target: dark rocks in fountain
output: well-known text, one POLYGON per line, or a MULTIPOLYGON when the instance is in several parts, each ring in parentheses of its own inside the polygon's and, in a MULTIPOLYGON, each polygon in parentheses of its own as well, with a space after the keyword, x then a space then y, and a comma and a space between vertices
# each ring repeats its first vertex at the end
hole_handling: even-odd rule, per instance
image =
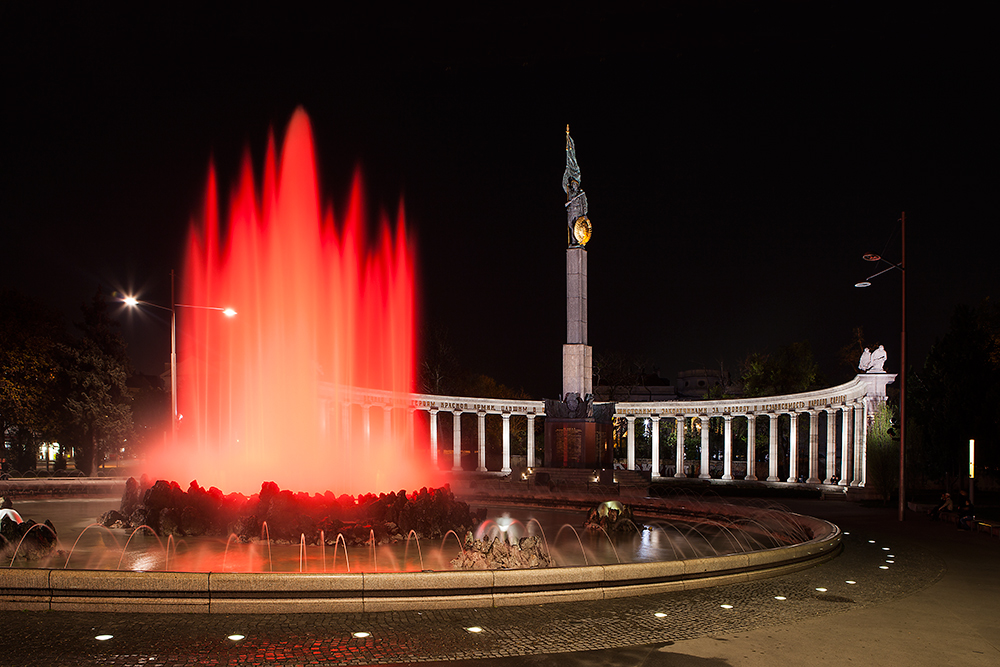
POLYGON ((616 533, 629 533, 639 530, 634 518, 632 506, 615 501, 607 501, 590 510, 584 524, 584 528, 595 531, 604 531, 609 534, 616 533))
POLYGON ((57 541, 56 531, 52 523, 48 519, 41 525, 30 518, 20 523, 7 516, 3 516, 0 520, 0 552, 6 558, 10 557, 23 558, 29 560, 38 560, 50 554, 55 548, 57 541))
POLYGON ((483 519, 472 514, 467 503, 456 500, 448 486, 438 489, 424 488, 408 497, 405 491, 386 494, 368 494, 356 497, 346 495, 294 493, 280 488, 273 482, 264 482, 259 493, 248 497, 238 493, 226 494, 214 487, 206 490, 193 481, 186 492, 176 483, 160 480, 152 483, 145 477, 137 482, 133 477, 127 481, 120 508, 105 513, 98 522, 108 527, 133 529, 146 524, 159 535, 192 536, 208 535, 226 538, 233 534, 243 542, 264 538, 279 542, 298 543, 304 535, 307 543, 318 544, 322 533, 325 543, 333 545, 340 533, 348 545, 367 544, 374 538, 377 545, 404 539, 413 531, 421 538, 442 538, 450 529, 461 535, 483 519))
POLYGON ((544 568, 551 566, 551 558, 542 540, 537 536, 528 536, 520 538, 515 544, 497 537, 490 540, 476 540, 471 532, 467 531, 462 554, 450 562, 456 569, 475 570, 544 568))

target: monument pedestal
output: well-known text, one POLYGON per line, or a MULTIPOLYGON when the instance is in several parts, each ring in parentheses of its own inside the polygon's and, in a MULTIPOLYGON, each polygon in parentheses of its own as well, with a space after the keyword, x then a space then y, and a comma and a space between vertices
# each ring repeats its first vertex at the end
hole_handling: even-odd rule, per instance
POLYGON ((581 397, 585 397, 593 394, 592 371, 592 348, 585 344, 563 344, 563 395, 574 393, 581 397))
POLYGON ((545 438, 544 459, 546 467, 561 468, 588 468, 593 469, 613 467, 612 423, 599 423, 592 418, 571 419, 547 417, 545 423, 545 438))
POLYGON ((568 393, 564 401, 545 399, 546 412, 544 457, 545 467, 558 468, 609 468, 613 466, 613 425, 614 403, 594 404, 592 396, 582 399, 575 393, 568 393))

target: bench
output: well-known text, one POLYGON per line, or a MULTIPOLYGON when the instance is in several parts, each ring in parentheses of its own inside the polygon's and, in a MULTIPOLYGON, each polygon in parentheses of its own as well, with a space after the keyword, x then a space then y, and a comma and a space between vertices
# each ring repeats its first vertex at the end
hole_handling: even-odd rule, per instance
POLYGON ((991 537, 995 534, 1000 538, 1000 521, 985 520, 977 519, 974 522, 976 531, 987 531, 991 537))

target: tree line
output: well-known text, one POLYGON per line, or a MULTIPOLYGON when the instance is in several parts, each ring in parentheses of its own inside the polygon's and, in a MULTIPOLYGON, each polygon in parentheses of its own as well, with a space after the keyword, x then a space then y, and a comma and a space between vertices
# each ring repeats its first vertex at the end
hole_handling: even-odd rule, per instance
POLYGON ((0 432, 3 436, 5 466, 22 472, 37 467, 41 446, 58 443, 54 469, 67 467, 67 454, 72 451, 76 469, 91 477, 104 459, 114 453, 134 451, 148 433, 162 427, 164 418, 169 419, 166 392, 160 387, 130 383, 134 373, 117 323, 109 316, 107 299, 100 290, 81 309, 81 318, 71 326, 41 303, 10 289, 0 292, 0 432))

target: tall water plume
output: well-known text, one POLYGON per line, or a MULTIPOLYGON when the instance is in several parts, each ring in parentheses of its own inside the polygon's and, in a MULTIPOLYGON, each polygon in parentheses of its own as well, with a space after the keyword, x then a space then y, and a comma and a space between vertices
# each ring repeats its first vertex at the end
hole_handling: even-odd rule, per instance
POLYGON ((388 391, 399 397, 414 390, 416 313, 413 252, 401 204, 393 230, 383 214, 374 240, 366 238, 367 223, 360 177, 355 177, 344 214, 335 222, 332 205, 321 203, 311 126, 305 111, 298 109, 289 123, 279 159, 272 136, 268 145, 261 188, 256 187, 249 156, 231 195, 225 224, 220 220, 218 185, 210 171, 202 220, 191 227, 179 303, 200 306, 233 306, 239 315, 226 319, 214 310, 178 308, 179 443, 156 459, 155 473, 185 483, 196 478, 202 486, 247 492, 258 490, 262 481, 275 481, 280 487, 312 492, 360 493, 439 485, 439 473, 432 468, 425 437, 414 437, 413 413, 400 401, 387 418, 382 410, 365 408, 357 389, 388 391))

